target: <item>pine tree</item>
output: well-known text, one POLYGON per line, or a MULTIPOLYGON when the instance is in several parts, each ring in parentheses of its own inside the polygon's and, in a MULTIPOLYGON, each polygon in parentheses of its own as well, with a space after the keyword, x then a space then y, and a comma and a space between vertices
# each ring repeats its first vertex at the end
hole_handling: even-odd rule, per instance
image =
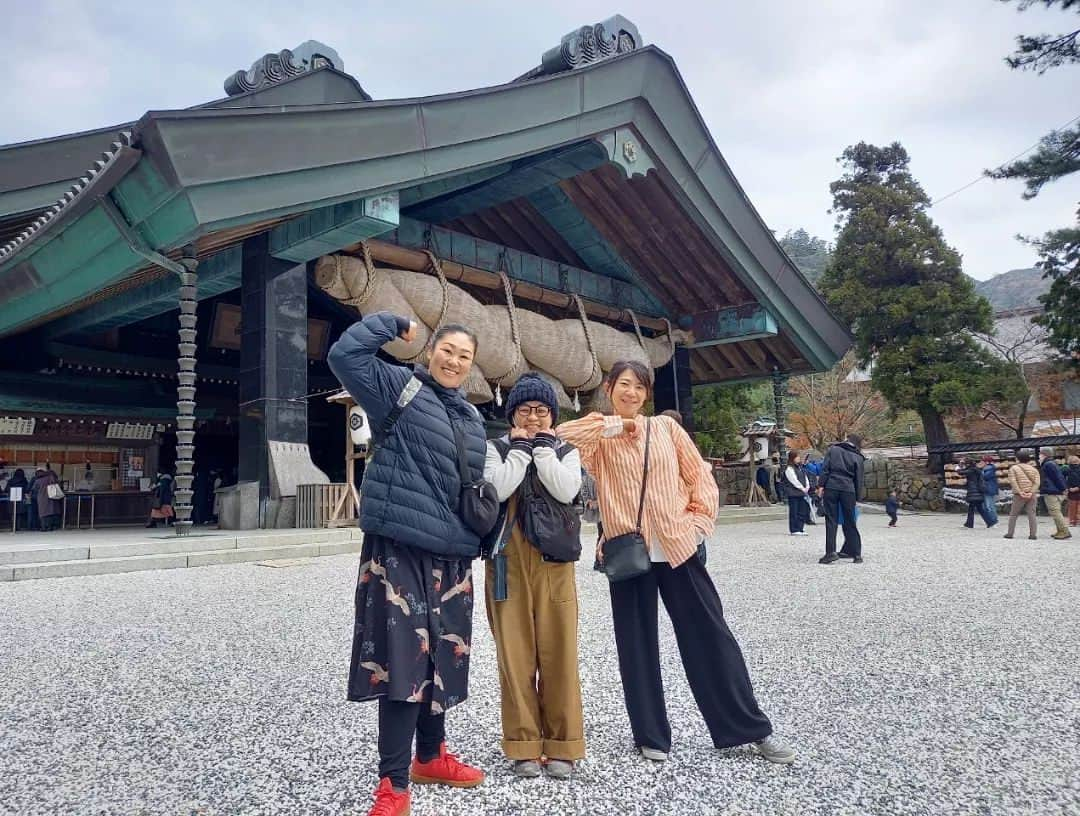
POLYGON ((871 367, 873 386, 883 394, 894 411, 909 409, 919 414, 928 446, 949 442, 943 415, 953 407, 979 405, 1004 388, 1001 362, 974 340, 973 333, 993 331, 990 303, 975 293, 972 281, 962 273, 960 255, 945 242, 941 232, 926 212, 930 199, 909 171, 909 155, 898 142, 883 148, 863 143, 846 148, 839 160, 846 172, 830 186, 839 232, 831 262, 819 285, 830 306, 852 326, 859 365, 871 367))
MULTIPOLYGON (((1075 225, 1051 231, 1036 239, 1023 239, 1039 251, 1044 277, 1052 281, 1050 290, 1040 298, 1046 312, 1036 320, 1048 330, 1048 342, 1076 369, 1080 369, 1080 210, 1075 225)), ((1080 125, 1075 120, 1069 125, 1044 137, 1032 155, 986 173, 991 177, 999 179, 1021 179, 1025 181, 1024 199, 1031 199, 1038 195, 1043 186, 1080 171, 1080 125)), ((1017 51, 1005 60, 1013 69, 1037 71, 1040 75, 1049 69, 1080 64, 1080 26, 1054 35, 1022 35, 1017 38, 1017 51)), ((1080 13, 1080 0, 1037 0, 1046 7, 1060 6, 1062 11, 1080 13)), ((1036 4, 1036 0, 1019 0, 1018 10, 1023 11, 1036 4)))

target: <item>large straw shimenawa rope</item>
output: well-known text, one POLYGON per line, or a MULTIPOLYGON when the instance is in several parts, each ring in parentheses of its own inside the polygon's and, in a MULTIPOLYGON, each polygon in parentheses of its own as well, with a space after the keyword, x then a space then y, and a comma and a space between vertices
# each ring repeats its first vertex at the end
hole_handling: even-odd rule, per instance
POLYGON ((554 320, 516 305, 512 281, 504 268, 499 271, 506 302, 505 306, 484 306, 464 290, 448 281, 440 260, 431 249, 425 250, 431 275, 400 269, 375 268, 367 242, 359 243, 360 258, 347 255, 324 256, 316 264, 316 281, 322 289, 338 300, 363 312, 388 310, 418 323, 417 338, 409 344, 399 338, 387 343, 384 350, 406 363, 423 360, 431 336, 447 323, 461 323, 478 334, 478 353, 465 388, 471 401, 502 401, 502 387, 511 385, 527 370, 536 371, 558 387, 560 404, 580 410, 582 392, 594 391, 617 359, 636 359, 655 369, 672 358, 680 333, 667 323, 668 332, 664 338, 645 338, 635 312, 627 310, 635 331, 631 334, 588 319, 581 296, 572 295, 577 310, 576 320, 554 320), (500 372, 489 377, 484 370, 500 372))

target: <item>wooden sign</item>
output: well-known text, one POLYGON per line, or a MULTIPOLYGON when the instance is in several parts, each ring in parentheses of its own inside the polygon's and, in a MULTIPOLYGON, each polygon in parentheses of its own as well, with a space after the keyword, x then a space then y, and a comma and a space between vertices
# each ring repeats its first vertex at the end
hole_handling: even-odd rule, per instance
POLYGON ((6 417, 0 417, 0 435, 33 435, 36 423, 36 418, 6 417))

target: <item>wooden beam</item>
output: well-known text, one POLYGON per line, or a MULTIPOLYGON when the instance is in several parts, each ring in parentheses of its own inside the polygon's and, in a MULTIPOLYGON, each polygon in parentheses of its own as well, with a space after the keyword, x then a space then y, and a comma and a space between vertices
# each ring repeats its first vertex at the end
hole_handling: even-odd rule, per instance
POLYGON ((527 197, 523 197, 507 203, 504 207, 514 210, 519 216, 545 238, 548 242, 558 253, 564 261, 572 265, 584 268, 588 266, 561 234, 553 228, 527 197))
POLYGON ((702 259, 706 266, 706 274, 708 279, 719 286, 732 304, 741 303, 752 297, 751 293, 742 283, 724 259, 703 237, 700 230, 681 206, 672 196, 666 185, 656 175, 641 179, 632 179, 629 183, 643 194, 643 199, 650 210, 655 210, 676 231, 677 243, 683 244, 694 257, 702 259))
POLYGON ((568 295, 573 293, 615 309, 631 309, 638 313, 653 317, 666 316, 668 311, 657 304, 653 297, 638 286, 509 247, 403 217, 395 239, 399 245, 421 250, 430 248, 441 258, 494 273, 503 268, 512 279, 568 295))
POLYGON ((682 285, 690 287, 697 293, 706 288, 703 283, 709 281, 721 283, 720 292, 712 289, 714 297, 723 292, 724 303, 699 298, 712 307, 738 303, 750 298, 733 298, 731 290, 721 278, 719 282, 711 271, 710 259, 704 256, 687 236, 676 234, 675 225, 687 219, 682 212, 658 214, 656 207, 641 195, 648 189, 643 178, 628 180, 613 165, 589 175, 593 182, 624 210, 643 234, 652 236, 652 242, 662 259, 654 268, 654 273, 664 273, 678 278, 682 285))
MULTIPOLYGON (((430 272, 425 252, 376 239, 367 242, 373 258, 379 262, 399 268, 419 272, 430 272)), ((496 273, 442 258, 443 271, 448 279, 487 289, 502 289, 501 278, 496 273)), ((569 311, 575 308, 572 297, 564 293, 523 281, 513 283, 514 296, 535 303, 552 305, 569 311)), ((598 319, 622 325, 631 323, 626 311, 582 298, 586 313, 598 319)), ((668 325, 662 320, 638 315, 638 321, 641 326, 660 331, 666 331, 668 325)), ((359 252, 359 244, 347 250, 359 252)))

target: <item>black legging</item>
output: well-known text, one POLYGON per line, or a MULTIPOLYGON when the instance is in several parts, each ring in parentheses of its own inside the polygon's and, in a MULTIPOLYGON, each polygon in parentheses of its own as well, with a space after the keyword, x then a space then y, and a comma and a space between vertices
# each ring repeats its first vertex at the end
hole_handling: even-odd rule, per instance
POLYGON ((439 755, 440 747, 445 738, 445 714, 432 715, 429 703, 414 703, 391 700, 381 696, 378 701, 378 720, 379 728, 378 747, 380 756, 379 777, 388 777, 395 789, 403 790, 408 787, 410 766, 414 733, 416 738, 416 752, 420 762, 427 762, 439 755))

